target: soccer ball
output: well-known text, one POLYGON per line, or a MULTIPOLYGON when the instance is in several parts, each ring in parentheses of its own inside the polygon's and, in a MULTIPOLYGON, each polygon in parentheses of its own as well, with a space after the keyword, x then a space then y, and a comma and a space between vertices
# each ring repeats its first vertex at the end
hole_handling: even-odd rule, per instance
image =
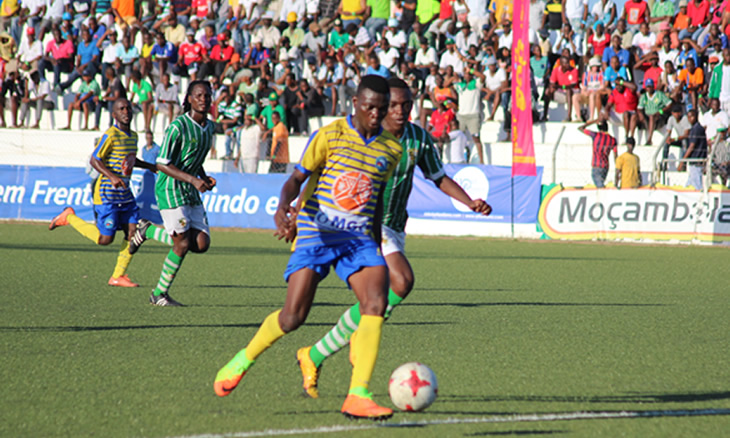
POLYGON ((425 409, 433 403, 437 396, 438 388, 436 377, 432 370, 427 366, 417 362, 410 362, 400 366, 392 373, 389 383, 389 393, 391 400, 396 407, 403 411, 420 411, 425 409))

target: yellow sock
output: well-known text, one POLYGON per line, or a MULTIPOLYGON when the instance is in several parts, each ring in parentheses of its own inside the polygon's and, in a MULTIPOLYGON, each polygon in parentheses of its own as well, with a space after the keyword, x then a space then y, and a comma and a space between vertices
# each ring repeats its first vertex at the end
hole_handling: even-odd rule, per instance
POLYGON ((78 232, 85 237, 91 240, 97 245, 99 240, 100 235, 99 231, 95 224, 92 224, 87 222, 75 215, 69 214, 67 218, 68 223, 78 232))
POLYGON ((114 270, 113 277, 116 278, 120 277, 125 274, 126 270, 128 266, 131 261, 132 257, 128 250, 129 246, 129 242, 126 240, 122 240, 121 250, 120 251, 117 259, 117 263, 114 270))
POLYGON ((354 360, 350 389, 350 393, 360 393, 363 389, 367 390, 374 368, 377 357, 381 338, 381 331, 384 319, 382 316, 362 315, 360 323, 358 328, 351 340, 350 346, 354 360))
POLYGON ((285 335, 279 324, 278 319, 281 309, 280 309, 266 317, 266 318, 253 338, 245 349, 247 358, 252 361, 254 360, 280 338, 285 335))

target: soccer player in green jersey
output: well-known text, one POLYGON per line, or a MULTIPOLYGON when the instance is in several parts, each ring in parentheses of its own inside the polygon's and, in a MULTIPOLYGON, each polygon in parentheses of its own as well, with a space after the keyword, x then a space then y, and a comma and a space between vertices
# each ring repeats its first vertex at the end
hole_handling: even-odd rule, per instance
MULTIPOLYGON (((157 306, 181 306, 181 304, 170 297, 168 291, 188 251, 204 254, 210 246, 209 228, 206 214, 199 194, 213 189, 217 183, 214 178, 207 176, 203 168, 203 163, 211 147, 214 133, 214 123, 207 117, 212 101, 212 93, 210 85, 207 81, 193 81, 189 86, 183 105, 184 114, 173 121, 166 131, 157 160, 157 167, 160 172, 156 183, 155 192, 165 230, 171 238, 173 247, 166 257, 158 284, 150 298, 150 303, 157 306)), ((147 222, 141 222, 130 244, 130 253, 134 253, 145 240, 150 239, 165 241, 160 229, 147 222)))
MULTIPOLYGON (((474 212, 489 215, 492 209, 483 199, 473 200, 458 184, 445 174, 438 152, 434 146, 432 137, 422 128, 407 121, 413 104, 413 95, 407 84, 399 78, 391 78, 389 82, 391 93, 391 98, 387 115, 382 126, 400 140, 403 150, 401 159, 383 194, 384 202, 382 253, 389 269, 390 287, 385 317, 389 317, 391 312, 412 290, 414 283, 414 273, 404 253, 405 239, 405 226, 408 218, 406 207, 413 183, 413 176, 416 165, 420 168, 426 178, 434 182, 441 191, 469 207, 474 212)), ((326 358, 335 353, 349 343, 352 335, 357 329, 361 320, 361 310, 359 305, 355 304, 342 315, 338 322, 322 339, 312 346, 299 349, 296 355, 303 377, 303 387, 306 394, 314 399, 318 397, 317 381, 321 365, 326 358)))
POLYGON ((79 233, 99 245, 108 245, 113 242, 117 231, 121 229, 125 234, 114 271, 108 282, 109 286, 128 287, 139 287, 125 274, 132 257, 128 251, 129 243, 128 238, 135 233, 139 215, 139 210, 129 186, 133 167, 139 167, 155 171, 155 165, 137 159, 137 134, 129 129, 132 116, 132 107, 127 99, 117 99, 113 105, 112 112, 115 124, 106 131, 99 141, 90 159, 91 166, 101 174, 94 182, 93 199, 96 224, 88 223, 76 215, 73 207, 66 207, 62 213, 52 219, 49 229, 53 230, 60 226, 70 225, 79 233))

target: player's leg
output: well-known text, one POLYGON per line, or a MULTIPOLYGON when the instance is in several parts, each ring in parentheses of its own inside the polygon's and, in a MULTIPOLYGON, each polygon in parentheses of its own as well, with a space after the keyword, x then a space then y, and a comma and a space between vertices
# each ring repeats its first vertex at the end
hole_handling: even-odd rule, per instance
MULTIPOLYGON (((302 268, 288 275, 288 281, 287 296, 283 308, 272 313, 265 319, 254 336, 246 347, 238 352, 217 374, 214 383, 214 389, 216 394, 221 397, 225 396, 235 389, 241 379, 257 358, 276 341, 287 333, 297 329, 305 320, 311 307, 317 285, 322 278, 318 272, 309 268, 302 268)), ((293 261, 299 256, 294 253, 288 267, 294 266, 293 261)))
MULTIPOLYGON (((359 303, 349 308, 327 334, 311 347, 304 347, 298 350, 297 358, 303 377, 303 388, 305 393, 314 399, 318 397, 317 381, 319 376, 319 370, 325 359, 334 354, 350 343, 351 336, 357 329, 360 323, 361 315, 359 303)), ((387 227, 383 227, 383 237, 382 250, 389 270, 390 288, 386 310, 384 318, 389 318, 393 308, 400 304, 413 288, 414 278, 412 269, 404 253, 405 241, 405 233, 395 231, 387 227)))
POLYGON ((172 209, 162 209, 160 212, 165 228, 173 243, 172 247, 165 259, 157 286, 150 297, 150 303, 157 306, 161 306, 178 307, 183 305, 170 297, 168 293, 169 289, 175 278, 189 249, 191 225, 190 210, 190 206, 182 206, 172 209))
POLYGON ((378 354, 382 331, 383 317, 386 308, 388 285, 388 268, 384 265, 366 266, 348 277, 349 282, 360 303, 360 307, 362 314, 360 323, 358 328, 351 338, 351 361, 353 365, 352 375, 348 395, 341 409, 342 413, 347 417, 354 418, 384 419, 392 416, 392 409, 379 406, 372 400, 372 394, 369 390, 369 384, 378 354))
POLYGON ((147 240, 155 240, 169 246, 173 246, 173 241, 170 235, 163 228, 156 226, 150 221, 142 218, 138 223, 135 231, 131 236, 129 243, 129 253, 132 254, 136 253, 140 246, 147 240))
POLYGON ((70 225, 83 236, 87 238, 96 244, 103 245, 107 245, 113 242, 116 231, 116 217, 112 207, 108 204, 94 205, 95 212, 97 213, 97 224, 88 223, 76 215, 73 207, 67 207, 57 216, 52 219, 48 230, 53 230, 60 226, 70 225))
POLYGON ((135 234, 137 221, 139 220, 139 210, 135 202, 130 202, 124 209, 120 209, 118 216, 119 222, 123 224, 122 229, 124 235, 114 271, 108 282, 108 285, 122 287, 138 287, 139 285, 130 280, 126 273, 127 268, 133 256, 129 253, 129 237, 135 234))

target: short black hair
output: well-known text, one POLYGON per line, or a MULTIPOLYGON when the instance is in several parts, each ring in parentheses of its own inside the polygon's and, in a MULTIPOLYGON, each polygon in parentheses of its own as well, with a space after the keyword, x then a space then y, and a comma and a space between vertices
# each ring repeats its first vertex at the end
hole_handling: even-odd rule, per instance
POLYGON ((626 144, 628 145, 635 146, 636 143, 634 138, 632 137, 628 137, 626 140, 626 144))
POLYGON ((608 131, 608 125, 606 121, 602 121, 597 125, 599 131, 604 132, 608 131))
POLYGON ((357 89, 357 94, 360 95, 364 90, 368 89, 376 93, 383 94, 389 94, 390 88, 387 80, 381 76, 371 74, 363 77, 357 89))
POLYGON ((390 89, 409 89, 409 87, 407 83, 403 80, 397 77, 390 77, 387 82, 390 89))

